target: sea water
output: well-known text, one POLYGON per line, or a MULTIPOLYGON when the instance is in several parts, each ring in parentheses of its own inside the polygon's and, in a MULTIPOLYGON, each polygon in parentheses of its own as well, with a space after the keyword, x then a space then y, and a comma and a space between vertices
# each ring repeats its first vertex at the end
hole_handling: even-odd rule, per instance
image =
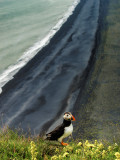
POLYGON ((6 83, 8 78, 9 72, 17 72, 28 60, 34 56, 35 52, 41 48, 53 35, 59 27, 71 13, 74 9, 74 5, 80 0, 19 0, 21 1, 15 0, 0 0, 0 87, 1 87, 6 83), (23 61, 25 62, 19 64, 18 61, 23 61), (17 67, 14 65, 18 64, 18 66, 17 67), (51 29, 53 31, 50 33, 51 29))

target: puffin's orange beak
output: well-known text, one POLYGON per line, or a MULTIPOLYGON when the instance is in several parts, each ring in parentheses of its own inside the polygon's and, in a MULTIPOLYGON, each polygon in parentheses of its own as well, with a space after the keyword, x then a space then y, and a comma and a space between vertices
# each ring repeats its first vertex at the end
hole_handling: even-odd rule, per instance
POLYGON ((75 121, 75 118, 72 114, 71 120, 74 121, 75 121))

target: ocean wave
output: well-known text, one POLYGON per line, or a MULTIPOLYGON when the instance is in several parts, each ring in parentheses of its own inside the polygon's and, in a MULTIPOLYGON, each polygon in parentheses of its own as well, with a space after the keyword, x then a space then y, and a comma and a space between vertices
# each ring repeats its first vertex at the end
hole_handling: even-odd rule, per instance
POLYGON ((70 6, 68 10, 65 14, 62 19, 61 18, 55 26, 54 26, 46 37, 40 41, 36 43, 30 48, 25 52, 23 54, 14 65, 9 66, 8 69, 5 70, 0 76, 0 95, 2 92, 2 87, 8 82, 13 79, 15 74, 31 60, 41 49, 49 43, 51 39, 62 26, 67 20, 69 17, 69 16, 73 14, 73 12, 78 4, 79 2, 80 4, 80 0, 74 0, 73 4, 70 6))

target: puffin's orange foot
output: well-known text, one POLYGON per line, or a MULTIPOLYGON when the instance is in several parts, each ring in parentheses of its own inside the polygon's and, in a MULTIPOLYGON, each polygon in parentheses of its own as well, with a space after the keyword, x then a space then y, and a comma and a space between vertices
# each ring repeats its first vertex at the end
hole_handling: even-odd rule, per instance
POLYGON ((66 146, 68 145, 68 143, 64 143, 62 140, 61 145, 66 146))

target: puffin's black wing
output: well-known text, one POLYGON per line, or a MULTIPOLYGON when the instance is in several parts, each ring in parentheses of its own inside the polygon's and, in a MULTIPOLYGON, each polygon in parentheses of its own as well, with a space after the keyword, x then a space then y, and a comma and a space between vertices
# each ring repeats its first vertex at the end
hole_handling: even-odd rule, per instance
POLYGON ((64 133, 64 125, 62 124, 57 127, 51 132, 47 134, 46 135, 47 138, 45 139, 50 140, 58 140, 58 138, 60 138, 64 133))

